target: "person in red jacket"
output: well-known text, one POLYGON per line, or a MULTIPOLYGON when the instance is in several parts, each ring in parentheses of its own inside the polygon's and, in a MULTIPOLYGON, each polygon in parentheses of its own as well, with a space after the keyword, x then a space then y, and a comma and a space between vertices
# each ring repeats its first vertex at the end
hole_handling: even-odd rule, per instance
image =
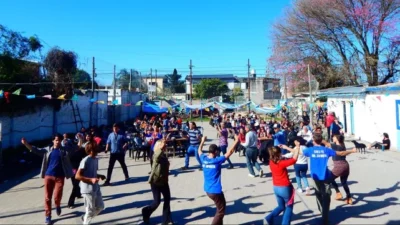
POLYGON ((288 167, 295 164, 297 160, 299 152, 298 148, 294 152, 293 158, 286 160, 282 158, 281 148, 286 149, 289 147, 283 145, 275 146, 269 149, 270 155, 270 161, 269 165, 272 174, 273 188, 278 205, 268 216, 264 218, 265 222, 270 225, 277 224, 275 220, 278 215, 283 211, 283 217, 281 223, 286 225, 290 224, 293 211, 294 197, 294 189, 289 179, 287 168, 288 167))
POLYGON ((331 132, 330 128, 332 124, 335 120, 335 116, 333 112, 329 112, 326 118, 325 122, 325 126, 327 129, 328 138, 329 142, 331 140, 331 136, 330 134, 331 132))

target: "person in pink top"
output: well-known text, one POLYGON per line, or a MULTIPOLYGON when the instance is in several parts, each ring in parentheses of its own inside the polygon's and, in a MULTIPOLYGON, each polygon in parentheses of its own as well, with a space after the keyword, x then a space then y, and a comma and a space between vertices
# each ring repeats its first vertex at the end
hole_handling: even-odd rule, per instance
POLYGON ((332 124, 335 120, 335 116, 333 112, 329 112, 327 118, 326 116, 325 125, 327 129, 328 137, 329 142, 331 139, 331 134, 330 136, 331 131, 330 128, 332 124))

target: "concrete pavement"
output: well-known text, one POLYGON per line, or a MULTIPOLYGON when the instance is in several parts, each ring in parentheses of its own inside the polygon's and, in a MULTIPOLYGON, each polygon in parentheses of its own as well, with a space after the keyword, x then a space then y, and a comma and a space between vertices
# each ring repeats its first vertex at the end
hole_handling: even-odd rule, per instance
MULTIPOLYGON (((372 150, 367 150, 367 154, 354 154, 348 157, 351 168, 351 173, 349 179, 350 188, 354 199, 354 204, 350 206, 346 205, 341 201, 336 201, 332 194, 331 213, 332 224, 400 224, 400 203, 399 199, 400 195, 400 154, 396 152, 384 152, 372 150)), ((232 170, 223 169, 222 176, 222 182, 227 204, 227 212, 224 220, 224 224, 262 224, 263 217, 277 205, 272 189, 272 183, 268 166, 262 166, 266 175, 262 178, 250 178, 245 164, 245 158, 234 154, 231 159, 236 168, 232 170)), ((113 187, 101 187, 106 208, 94 221, 93 224, 138 224, 142 223, 141 208, 151 203, 152 195, 147 180, 150 169, 149 161, 137 161, 127 158, 127 163, 130 175, 132 179, 128 182, 123 181, 123 174, 117 162, 112 178, 113 187)), ((190 170, 182 172, 178 169, 184 165, 184 158, 170 158, 171 167, 170 184, 172 199, 171 204, 173 220, 178 224, 210 224, 215 211, 213 203, 206 195, 203 190, 203 174, 198 169, 198 162, 192 157, 190 163, 190 170)), ((44 224, 44 197, 43 180, 36 176, 0 194, 0 224, 44 224)), ((315 196, 308 196, 296 194, 292 224, 317 224, 320 216, 316 204, 315 196)), ((77 200, 78 207, 71 209, 65 208, 72 186, 70 180, 67 180, 64 189, 62 204, 63 212, 61 217, 57 217, 54 209, 53 218, 55 224, 80 224, 80 217, 84 212, 82 199, 77 200)), ((205 122, 199 126, 204 126, 204 132, 211 140, 206 144, 217 143, 215 131, 205 122)), ((100 158, 99 173, 106 174, 108 163, 108 155, 101 153, 100 158)), ((161 223, 162 203, 151 218, 151 224, 161 223)), ((293 168, 290 168, 290 177, 295 184, 293 168)), ((351 142, 347 143, 348 147, 352 146, 351 142)), ((344 195, 343 188, 340 188, 344 195)))

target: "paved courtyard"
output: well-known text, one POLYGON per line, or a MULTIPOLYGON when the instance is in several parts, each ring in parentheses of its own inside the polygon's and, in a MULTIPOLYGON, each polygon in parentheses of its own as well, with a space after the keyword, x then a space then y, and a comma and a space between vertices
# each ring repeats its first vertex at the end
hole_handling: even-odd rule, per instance
MULTIPOLYGON (((372 150, 364 154, 354 154, 348 157, 351 167, 351 174, 349 178, 350 188, 353 194, 354 204, 349 207, 340 201, 335 201, 333 194, 330 215, 332 224, 400 224, 400 200, 400 154, 396 152, 384 152, 372 150)), ((234 154, 231 159, 237 168, 231 170, 223 169, 222 182, 227 202, 227 209, 224 224, 262 224, 263 217, 277 205, 272 189, 272 182, 268 166, 262 166, 267 176, 260 178, 249 178, 245 163, 245 158, 234 154)), ((132 180, 124 182, 122 171, 117 163, 112 176, 113 187, 101 187, 106 208, 94 221, 94 224, 142 224, 141 209, 152 201, 152 196, 147 179, 150 168, 149 161, 137 161, 127 158, 127 164, 132 180)), ((198 162, 192 157, 189 171, 182 172, 178 169, 184 165, 184 158, 170 158, 171 166, 170 184, 172 199, 171 206, 173 219, 178 224, 210 224, 215 211, 213 203, 205 194, 203 190, 203 175, 198 169, 198 162)), ((43 180, 36 175, 17 184, 18 180, 8 182, 0 187, 0 224, 42 224, 44 220, 44 199, 43 180)), ((320 216, 316 206, 315 196, 308 196, 296 194, 292 224, 317 224, 320 216)), ((77 200, 78 207, 71 209, 65 208, 71 189, 71 183, 68 179, 64 188, 62 204, 63 212, 61 217, 57 217, 53 210, 53 219, 55 224, 80 224, 80 217, 84 212, 82 199, 77 200)), ((216 133, 205 121, 201 126, 205 127, 204 133, 211 139, 207 144, 216 143, 216 133)), ((100 169, 99 173, 106 174, 109 156, 102 153, 100 157, 100 169)), ((161 204, 151 218, 151 224, 161 224, 161 204)), ((290 177, 294 183, 294 173, 291 167, 290 177)), ((347 147, 352 147, 350 142, 347 147)))

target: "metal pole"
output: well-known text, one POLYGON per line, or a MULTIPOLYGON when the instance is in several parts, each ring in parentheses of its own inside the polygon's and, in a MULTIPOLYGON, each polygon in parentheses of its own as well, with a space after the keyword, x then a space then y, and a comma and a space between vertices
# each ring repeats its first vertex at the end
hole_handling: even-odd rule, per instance
MULTIPOLYGON (((250 59, 248 59, 248 65, 247 63, 248 71, 248 101, 251 101, 250 92, 251 94, 250 88, 251 84, 250 83, 250 59)), ((250 103, 248 106, 248 112, 250 115, 250 103)))
POLYGON ((130 72, 130 76, 129 87, 129 92, 131 92, 132 84, 132 74, 133 72, 131 68, 130 72))
MULTIPOLYGON (((92 78, 91 87, 92 91, 91 96, 92 100, 94 97, 94 89, 95 73, 95 57, 92 57, 92 78)), ((92 113, 93 107, 93 103, 91 100, 90 105, 90 112, 89 125, 91 128, 92 124, 93 117, 92 115, 93 111, 92 113)))
MULTIPOLYGON (((190 63, 189 67, 190 71, 190 105, 192 105, 192 85, 193 87, 192 80, 192 66, 193 68, 192 64, 192 60, 190 58, 190 63)), ((190 112, 190 119, 192 119, 192 109, 190 112)))
POLYGON ((116 65, 114 65, 114 69, 113 78, 114 82, 113 89, 113 103, 116 99, 116 65))
POLYGON ((310 66, 308 63, 308 71, 309 87, 309 95, 310 99, 309 108, 310 125, 312 126, 313 122, 312 109, 311 105, 313 101, 312 100, 312 92, 311 79, 310 66))
MULTIPOLYGON (((150 69, 150 84, 152 87, 152 69, 150 69)), ((152 92, 151 95, 153 98, 152 92)), ((152 97, 151 99, 153 99, 152 97)))
POLYGON ((158 85, 157 74, 157 70, 155 70, 155 83, 156 81, 155 88, 155 94, 157 98, 157 91, 158 85))

